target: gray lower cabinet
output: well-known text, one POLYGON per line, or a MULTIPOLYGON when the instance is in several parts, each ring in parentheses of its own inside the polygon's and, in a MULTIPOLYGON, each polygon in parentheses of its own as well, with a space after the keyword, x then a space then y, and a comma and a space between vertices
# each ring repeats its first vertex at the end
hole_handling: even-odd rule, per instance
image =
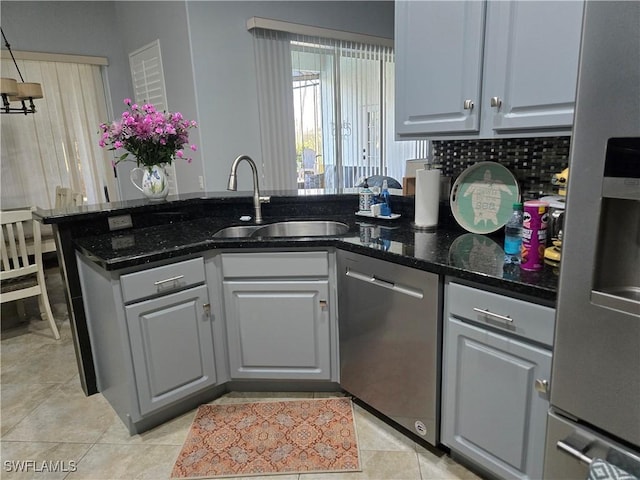
POLYGON ((546 431, 546 416, 549 404, 547 391, 549 383, 552 356, 550 348, 543 343, 552 340, 554 315, 554 309, 451 283, 447 287, 447 303, 444 342, 442 416, 442 443, 450 447, 454 455, 459 455, 499 478, 542 479, 546 431))
POLYGON ((235 379, 320 380, 332 380, 332 357, 337 349, 332 339, 333 305, 329 277, 329 256, 327 252, 282 252, 258 253, 226 253, 222 255, 224 296, 229 358, 230 378, 235 379))
POLYGON ((78 253, 78 265, 99 391, 104 395, 132 433, 143 431, 207 400, 215 386, 226 381, 226 356, 220 302, 211 305, 210 298, 217 300, 221 295, 215 287, 216 268, 212 258, 195 257, 121 271, 106 271, 78 253), (213 276, 211 283, 206 281, 213 276))
POLYGON ((145 415, 216 383, 216 377, 210 316, 205 312, 204 304, 208 304, 207 287, 203 285, 190 289, 130 305, 125 308, 136 384, 141 415, 145 415))

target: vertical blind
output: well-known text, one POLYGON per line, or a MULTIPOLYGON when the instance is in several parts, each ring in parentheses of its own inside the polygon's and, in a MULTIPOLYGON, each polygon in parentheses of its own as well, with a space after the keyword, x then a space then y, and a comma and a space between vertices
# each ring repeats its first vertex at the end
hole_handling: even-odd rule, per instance
MULTIPOLYGON (((291 185, 291 173, 302 170, 321 178, 322 182, 312 185, 330 188, 355 186, 363 177, 375 175, 390 176, 400 180, 404 174, 406 159, 426 157, 427 141, 396 141, 394 129, 394 57, 392 47, 254 28, 253 32, 258 75, 263 155, 269 171, 277 172, 276 176, 285 179, 286 185, 291 185), (306 163, 308 154, 315 158, 315 162, 306 163), (293 97, 293 106, 289 105, 288 95, 293 97)), ((298 186, 305 179, 298 173, 298 186)))
MULTIPOLYGON (((105 188, 111 200, 118 199, 111 164, 111 156, 98 146, 98 125, 107 120, 107 111, 101 67, 97 65, 53 61, 17 60, 26 81, 42 83, 44 98, 35 101, 37 113, 27 115, 1 115, 1 186, 2 190, 1 205, 3 209, 30 206, 36 206, 47 209, 54 207, 56 186, 68 187, 81 192, 88 203, 100 203, 106 201, 105 188)), ((2 71, 8 74, 16 69, 10 59, 2 59, 2 71)))
POLYGON ((254 47, 257 77, 258 99, 262 153, 262 185, 268 189, 296 189, 295 149, 293 115, 293 90, 291 78, 291 61, 288 34, 267 30, 256 31, 254 47))

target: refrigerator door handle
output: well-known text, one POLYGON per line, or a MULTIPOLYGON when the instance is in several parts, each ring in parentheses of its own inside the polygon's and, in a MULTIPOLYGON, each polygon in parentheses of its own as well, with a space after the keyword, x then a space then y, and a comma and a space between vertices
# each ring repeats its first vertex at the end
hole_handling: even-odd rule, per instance
POLYGON ((575 437, 572 435, 556 442, 557 449, 562 451, 588 466, 597 458, 601 458, 614 464, 625 470, 630 469, 634 472, 640 471, 640 457, 633 453, 627 450, 622 450, 602 439, 579 437, 575 437), (577 440, 581 447, 576 447, 571 444, 573 439, 577 440), (591 456, 584 453, 585 452, 590 452, 591 456))

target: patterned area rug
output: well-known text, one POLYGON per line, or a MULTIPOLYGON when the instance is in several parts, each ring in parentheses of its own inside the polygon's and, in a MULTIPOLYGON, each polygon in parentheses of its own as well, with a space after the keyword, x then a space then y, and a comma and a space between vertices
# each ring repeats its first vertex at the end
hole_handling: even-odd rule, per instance
POLYGON ((204 405, 199 407, 186 440, 174 466, 171 477, 177 479, 213 478, 219 476, 243 476, 292 473, 347 472, 360 470, 359 454, 351 400, 346 398, 300 400, 234 404, 204 405))

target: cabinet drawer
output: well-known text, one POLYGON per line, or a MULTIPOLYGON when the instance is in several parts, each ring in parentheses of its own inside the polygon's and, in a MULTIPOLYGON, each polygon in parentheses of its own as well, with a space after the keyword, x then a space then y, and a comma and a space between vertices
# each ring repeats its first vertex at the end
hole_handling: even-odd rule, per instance
POLYGON ((253 278, 278 277, 327 277, 329 270, 328 252, 266 252, 264 253, 228 253, 222 255, 222 270, 225 278, 232 278, 249 277, 253 278))
POLYGON ((448 311, 450 315, 488 325, 524 338, 552 346, 554 333, 555 310, 551 308, 462 285, 450 283, 448 287, 447 298, 448 311))
POLYGON ((122 275, 120 279, 122 291, 123 299, 125 303, 129 303, 133 301, 178 290, 205 282, 204 262, 202 258, 195 258, 189 260, 178 262, 128 274, 122 275))

